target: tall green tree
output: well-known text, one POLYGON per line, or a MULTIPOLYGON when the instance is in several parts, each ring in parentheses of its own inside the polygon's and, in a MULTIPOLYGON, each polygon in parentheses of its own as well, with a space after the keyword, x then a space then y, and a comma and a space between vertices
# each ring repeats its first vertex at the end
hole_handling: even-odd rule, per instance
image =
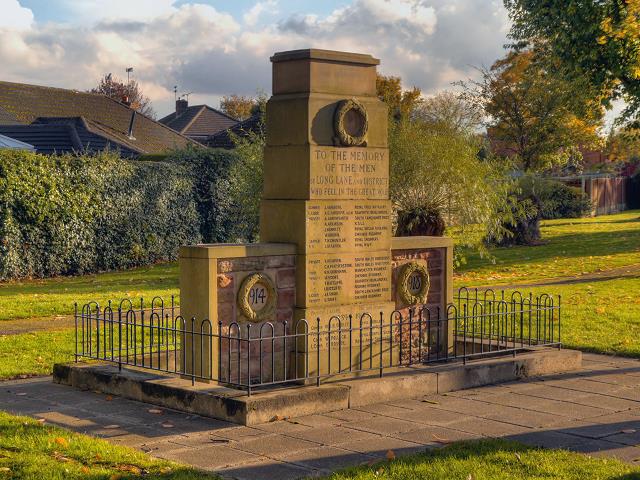
POLYGON ((473 134, 479 132, 483 124, 484 116, 484 112, 477 103, 468 101, 464 96, 458 93, 450 91, 443 91, 425 98, 415 107, 412 117, 433 125, 441 125, 449 127, 460 133, 473 134))
POLYGON ((401 78, 396 76, 386 76, 378 74, 376 81, 376 89, 379 99, 386 103, 389 108, 389 114, 392 119, 400 119, 411 115, 420 103, 422 92, 417 86, 407 90, 403 89, 401 78))
POLYGON ((591 145, 598 142, 597 130, 602 124, 603 110, 589 94, 589 89, 578 83, 569 82, 554 75, 537 57, 533 51, 511 51, 503 58, 497 61, 488 69, 480 69, 480 80, 463 83, 464 95, 469 102, 482 108, 487 116, 486 124, 489 136, 497 153, 517 161, 521 169, 527 172, 540 172, 566 164, 574 153, 576 145, 591 145))
POLYGON ((503 0, 512 21, 510 36, 518 47, 534 47, 545 52, 546 58, 553 59, 557 67, 554 72, 571 81, 585 81, 599 92, 602 101, 607 107, 612 99, 623 97, 628 105, 623 117, 640 122, 640 0, 503 0))

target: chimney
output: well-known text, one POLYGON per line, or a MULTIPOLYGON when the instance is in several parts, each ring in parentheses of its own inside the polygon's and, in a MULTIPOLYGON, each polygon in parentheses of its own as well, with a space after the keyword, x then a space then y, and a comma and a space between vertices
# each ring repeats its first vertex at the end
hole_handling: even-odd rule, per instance
POLYGON ((188 101, 185 99, 179 99, 177 100, 176 101, 176 116, 178 116, 182 114, 187 110, 188 106, 188 101))
POLYGON ((128 138, 131 140, 136 140, 133 133, 134 133, 134 128, 136 117, 136 111, 132 109, 132 113, 130 118, 130 122, 128 130, 128 138))

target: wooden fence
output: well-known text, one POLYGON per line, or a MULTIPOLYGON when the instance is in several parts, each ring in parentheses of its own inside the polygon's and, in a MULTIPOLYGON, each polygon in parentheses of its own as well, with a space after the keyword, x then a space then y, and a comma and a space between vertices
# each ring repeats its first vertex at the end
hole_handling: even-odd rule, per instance
POLYGON ((566 184, 577 187, 587 194, 593 205, 592 215, 595 216, 616 213, 627 209, 627 188, 628 178, 621 176, 603 175, 599 176, 593 175, 586 175, 582 176, 556 178, 566 184))

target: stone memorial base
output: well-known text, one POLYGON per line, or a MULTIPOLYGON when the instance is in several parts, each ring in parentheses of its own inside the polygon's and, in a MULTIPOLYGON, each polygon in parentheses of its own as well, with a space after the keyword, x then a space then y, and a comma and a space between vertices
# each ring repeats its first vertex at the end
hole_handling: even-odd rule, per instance
POLYGON ((198 384, 192 386, 191 382, 168 375, 125 367, 120 373, 116 365, 93 363, 56 364, 54 368, 54 382, 82 389, 93 390, 165 407, 245 425, 255 425, 279 419, 322 413, 377 403, 396 401, 533 377, 560 373, 581 369, 582 353, 578 351, 552 348, 540 348, 514 356, 508 355, 472 362, 465 365, 460 363, 391 369, 382 377, 371 375, 356 379, 335 379, 320 386, 305 386, 257 391, 248 397, 245 392, 216 385, 198 384))
POLYGON ((327 375, 341 372, 359 375, 365 370, 378 368, 381 362, 384 367, 399 364, 399 350, 393 351, 393 345, 397 345, 397 327, 390 327, 390 320, 396 308, 394 301, 385 303, 365 304, 358 306, 327 307, 299 309, 294 310, 294 321, 306 318, 309 323, 309 338, 299 338, 297 351, 298 357, 298 371, 294 374, 299 377, 313 377, 317 375, 327 375), (304 363, 308 353, 308 366, 304 363), (319 324, 321 334, 317 336, 319 324))

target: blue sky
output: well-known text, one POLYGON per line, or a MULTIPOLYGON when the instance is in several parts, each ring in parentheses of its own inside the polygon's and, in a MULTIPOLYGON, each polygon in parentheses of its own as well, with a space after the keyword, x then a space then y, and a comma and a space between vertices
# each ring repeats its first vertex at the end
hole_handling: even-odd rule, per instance
POLYGON ((253 95, 259 90, 269 93, 271 80, 269 58, 274 52, 309 47, 369 53, 381 59, 381 73, 401 76, 406 87, 419 86, 426 95, 452 88, 452 83, 476 75, 475 67, 489 65, 503 55, 509 21, 501 0, 197 0, 0 0, 0 79, 84 90, 92 87, 107 73, 126 78, 125 67, 134 67, 134 75, 152 101, 160 117, 174 109, 173 85, 178 85, 179 92, 192 92, 190 102, 218 106, 221 96, 232 94, 253 95))
MULTIPOLYGON (((74 9, 70 8, 73 0, 21 0, 21 5, 31 9, 37 22, 47 22, 74 23, 79 20, 75 15, 74 9)), ((348 0, 283 0, 278 3, 276 17, 283 18, 289 15, 314 13, 320 15, 330 14, 335 9, 350 4, 348 0)), ((239 19, 256 4, 256 0, 199 0, 198 3, 210 5, 219 10, 231 13, 235 18, 239 19)), ((189 3, 194 3, 187 0, 175 1, 176 6, 189 3)))

